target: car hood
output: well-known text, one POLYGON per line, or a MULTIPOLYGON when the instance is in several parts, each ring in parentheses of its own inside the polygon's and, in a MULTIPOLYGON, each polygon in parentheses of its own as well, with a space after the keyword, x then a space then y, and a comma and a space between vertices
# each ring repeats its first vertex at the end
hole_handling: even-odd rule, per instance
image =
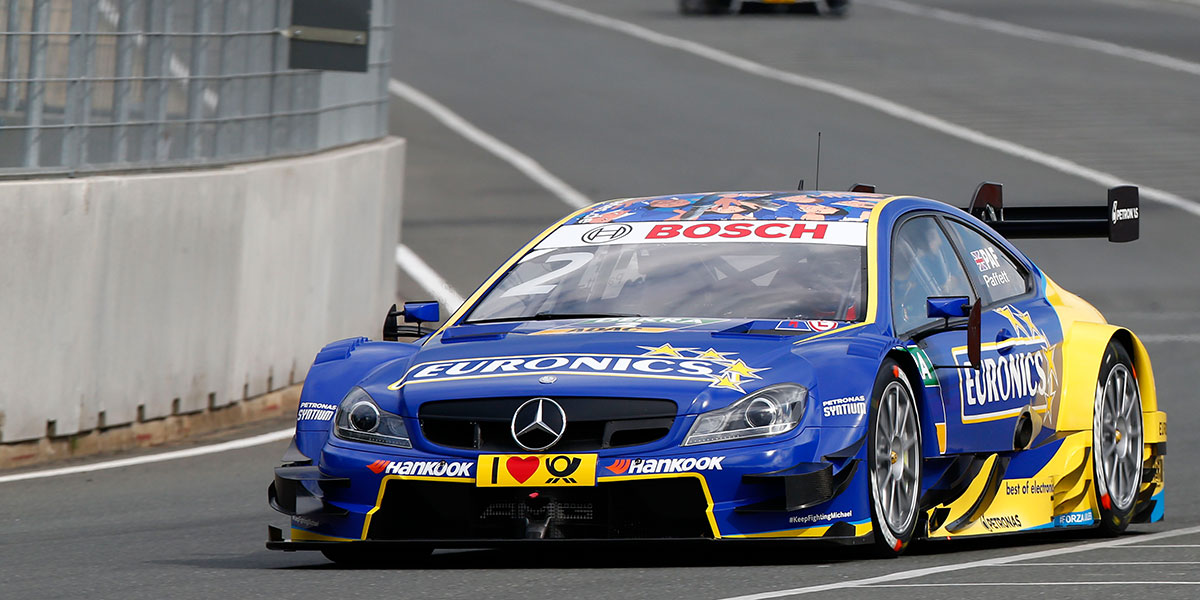
POLYGON ((412 357, 379 368, 361 383, 385 410, 415 417, 421 404, 432 401, 483 398, 541 397, 651 398, 672 400, 681 414, 697 413, 728 405, 750 392, 775 383, 793 382, 809 386, 814 374, 804 348, 823 344, 795 344, 820 332, 811 329, 835 329, 844 324, 828 322, 762 321, 714 319, 619 319, 614 318, 494 323, 451 327, 427 340, 412 357))

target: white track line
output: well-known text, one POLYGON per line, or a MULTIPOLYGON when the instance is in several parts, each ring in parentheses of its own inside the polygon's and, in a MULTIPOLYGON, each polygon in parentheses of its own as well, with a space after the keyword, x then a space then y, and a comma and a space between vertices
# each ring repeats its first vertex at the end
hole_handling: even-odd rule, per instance
MULTIPOLYGON (((720 600, 762 600, 807 594, 839 589, 856 588, 919 578, 943 573, 961 571, 977 568, 1003 565, 1026 560, 1032 560, 1113 547, 1134 545, 1140 542, 1147 542, 1200 533, 1200 526, 1196 526, 1147 535, 1128 536, 1106 541, 1061 548, 1045 550, 954 564, 949 564, 897 572, 878 576, 860 579, 725 598, 720 600)), ((964 582, 955 585, 972 585, 964 582)))
POLYGON ((1200 312, 1196 311, 1154 312, 1137 312, 1113 311, 1111 312, 1106 312, 1106 316, 1123 319, 1154 320, 1189 320, 1200 319, 1200 312))
MULTIPOLYGON (((403 244, 398 244, 395 254, 397 264, 402 268, 422 287, 434 296, 444 307, 456 309, 464 302, 463 297, 443 278, 408 247, 403 244)), ((451 310, 451 314, 455 311, 451 310)))
POLYGON ((998 587, 1021 586, 1094 586, 1099 585, 1103 586, 1120 585, 1200 585, 1200 581, 1072 581, 1068 582, 1058 581, 1056 582, 975 582, 941 583, 889 584, 883 584, 871 586, 873 588, 910 588, 933 587, 960 587, 983 586, 998 587))
POLYGON ((1200 548, 1200 544, 1147 544, 1145 545, 1137 545, 1136 548, 1200 548))
POLYGON ((562 201, 573 208, 581 208, 594 202, 589 198, 549 172, 533 159, 475 126, 429 96, 405 83, 395 79, 390 79, 388 88, 390 93, 407 101, 426 111, 443 124, 511 165, 537 183, 547 189, 562 201))
POLYGON ((4 476, 0 476, 0 483, 10 482, 92 472, 97 471, 174 460, 246 448, 288 439, 294 434, 295 428, 288 429, 237 440, 211 445, 151 455, 141 456, 83 465, 31 472, 4 476))
POLYGON ((1137 338, 1145 343, 1200 343, 1200 334, 1139 334, 1137 338))
POLYGON ((949 23, 971 27, 1029 40, 1087 50, 1136 61, 1200 77, 1200 64, 1166 55, 1084 37, 1036 29, 993 19, 984 18, 956 12, 913 4, 902 0, 861 0, 862 4, 879 7, 919 17, 929 18, 949 23))
MULTIPOLYGON (((1053 155, 952 123, 890 100, 840 84, 771 67, 692 41, 660 33, 638 25, 549 0, 510 0, 518 3, 630 36, 656 45, 681 51, 757 76, 836 97, 974 144, 1039 164, 1045 167, 1108 187, 1131 183, 1118 176, 1084 166, 1065 158, 1053 155)), ((1138 186, 1142 198, 1172 206, 1200 217, 1200 203, 1166 191, 1134 183, 1138 186)))
MULTIPOLYGON (((1034 563, 1019 563, 997 566, 1004 567, 1034 567, 1079 566, 1097 566, 1095 565, 1110 566, 1143 565, 1195 565, 1200 564, 1200 561, 1131 561, 1109 562, 1056 562, 1034 563)), ((1135 546, 1140 549, 1143 546, 1135 546)))
MULTIPOLYGON (((565 204, 573 208, 579 208, 592 204, 592 200, 547 170, 530 157, 482 130, 426 94, 399 80, 391 79, 389 83, 389 92, 423 110, 447 127, 501 159, 547 190, 565 204)), ((396 249, 396 263, 446 307, 459 307, 464 301, 463 297, 444 279, 411 249, 401 243, 396 249)))

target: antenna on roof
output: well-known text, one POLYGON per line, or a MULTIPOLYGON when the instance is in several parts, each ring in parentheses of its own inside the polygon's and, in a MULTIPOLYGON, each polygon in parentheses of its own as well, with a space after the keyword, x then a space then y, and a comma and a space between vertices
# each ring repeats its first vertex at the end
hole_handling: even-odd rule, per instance
POLYGON ((817 155, 816 160, 816 179, 814 188, 817 190, 820 190, 819 179, 820 161, 821 145, 821 133, 819 130, 818 135, 817 155))

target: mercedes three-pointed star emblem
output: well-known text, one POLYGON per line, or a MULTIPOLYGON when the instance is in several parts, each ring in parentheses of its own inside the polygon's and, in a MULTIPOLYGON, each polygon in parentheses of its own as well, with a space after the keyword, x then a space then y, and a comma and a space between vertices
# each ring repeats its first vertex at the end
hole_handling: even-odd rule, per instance
POLYGON ((540 397, 526 401, 514 413, 511 424, 511 431, 515 442, 521 447, 530 451, 542 451, 556 444, 564 434, 566 426, 566 416, 562 407, 550 398, 540 397))

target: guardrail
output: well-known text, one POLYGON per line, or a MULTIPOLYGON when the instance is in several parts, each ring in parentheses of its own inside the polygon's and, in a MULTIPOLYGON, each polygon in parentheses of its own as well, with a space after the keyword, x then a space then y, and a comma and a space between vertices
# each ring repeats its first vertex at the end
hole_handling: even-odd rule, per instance
POLYGON ((381 137, 386 134, 392 2, 373 0, 367 73, 336 73, 287 69, 287 40, 282 34, 290 20, 291 0, 8 0, 0 10, 0 176, 27 176, 31 174, 75 174, 115 170, 214 165, 302 154, 381 137))

